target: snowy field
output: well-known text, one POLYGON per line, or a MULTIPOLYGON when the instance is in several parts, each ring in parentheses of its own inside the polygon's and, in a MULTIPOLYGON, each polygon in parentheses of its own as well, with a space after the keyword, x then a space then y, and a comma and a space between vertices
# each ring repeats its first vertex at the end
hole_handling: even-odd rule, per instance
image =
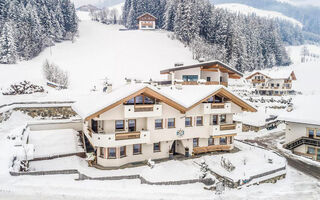
POLYGON ((194 63, 191 53, 188 48, 185 48, 179 41, 168 38, 168 33, 164 31, 118 31, 123 26, 113 25, 106 25, 89 20, 88 13, 80 12, 79 16, 82 20, 79 25, 79 36, 73 44, 71 41, 62 42, 51 48, 48 48, 37 57, 29 61, 23 61, 14 65, 0 65, 0 87, 6 88, 10 83, 26 80, 43 85, 45 85, 45 81, 42 73, 42 64, 47 59, 51 62, 53 62, 69 72, 70 78, 70 90, 88 91, 97 83, 101 82, 105 77, 109 78, 115 85, 124 83, 125 77, 147 80, 151 78, 156 79, 161 79, 160 70, 173 66, 177 62, 194 63))

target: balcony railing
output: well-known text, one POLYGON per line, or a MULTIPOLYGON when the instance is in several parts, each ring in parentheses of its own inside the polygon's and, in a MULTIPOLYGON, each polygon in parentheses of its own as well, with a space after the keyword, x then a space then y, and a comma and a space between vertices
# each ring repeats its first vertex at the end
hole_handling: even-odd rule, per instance
POLYGON ((224 109, 225 107, 225 103, 212 103, 211 105, 211 109, 224 109))
POLYGON ((225 125, 220 125, 220 131, 233 130, 237 129, 236 128, 236 124, 223 124, 225 125))
POLYGON ((134 110, 134 112, 152 112, 154 109, 154 105, 135 105, 134 110))
POLYGON ((193 148, 193 153, 196 154, 206 153, 210 152, 219 151, 226 151, 231 149, 231 146, 229 145, 211 145, 213 146, 201 147, 197 147, 193 148))
POLYGON ((138 139, 140 138, 140 134, 142 133, 138 132, 129 132, 127 133, 117 133, 115 136, 115 140, 123 140, 134 139, 138 139))

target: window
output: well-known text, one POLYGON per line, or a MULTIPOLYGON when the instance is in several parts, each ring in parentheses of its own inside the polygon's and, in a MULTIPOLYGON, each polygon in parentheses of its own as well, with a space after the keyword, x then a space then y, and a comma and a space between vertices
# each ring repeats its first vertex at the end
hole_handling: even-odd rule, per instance
POLYGON ((169 118, 168 121, 168 128, 175 128, 175 118, 169 118))
POLYGON ((198 75, 183 75, 182 77, 183 81, 188 82, 198 81, 198 75))
POLYGON ((212 118, 212 125, 218 125, 218 115, 213 115, 212 118))
POLYGON ((194 138, 193 141, 193 147, 198 147, 199 145, 199 138, 194 138))
POLYGON ((227 138, 225 137, 221 137, 220 139, 220 143, 218 144, 222 145, 226 145, 227 143, 227 138))
POLYGON ((116 157, 116 148, 108 148, 108 159, 115 159, 116 157))
POLYGON ((315 148, 313 147, 308 147, 307 152, 307 154, 311 154, 314 155, 315 153, 315 148))
POLYGON ((316 132, 316 137, 320 137, 320 129, 317 129, 316 132))
POLYGON ((142 152, 142 145, 140 144, 134 144, 133 147, 133 154, 135 155, 143 153, 142 152))
POLYGON ((155 122, 155 129, 162 129, 163 127, 163 120, 161 119, 156 119, 155 122))
POLYGON ((135 99, 135 103, 138 104, 143 104, 143 96, 136 96, 135 99))
POLYGON ((232 144, 233 142, 233 137, 231 137, 233 136, 229 137, 229 144, 232 144))
POLYGON ((132 99, 128 100, 126 104, 129 105, 134 105, 134 101, 135 101, 133 97, 132 99))
POLYGON ((201 116, 197 116, 196 119, 196 125, 199 126, 203 126, 203 117, 201 116))
POLYGON ((133 132, 136 131, 136 120, 134 119, 130 119, 132 120, 128 120, 128 128, 129 132, 133 132))
POLYGON ((271 87, 274 87, 274 84, 272 82, 271 87))
POLYGON ((160 152, 160 148, 161 150, 160 146, 160 142, 156 143, 154 143, 153 146, 153 151, 156 152, 160 152))
POLYGON ((223 101, 222 97, 216 96, 214 96, 214 102, 217 103, 222 103, 223 101))
POLYGON ((155 99, 151 98, 147 96, 145 96, 144 99, 144 103, 147 104, 154 104, 155 103, 155 99))
POLYGON ((213 103, 214 101, 214 97, 210 97, 208 100, 208 103, 213 103))
POLYGON ((100 156, 101 158, 105 158, 105 148, 101 147, 100 148, 100 156))
POLYGON ((281 84, 277 84, 277 87, 281 86, 279 85, 281 84))
POLYGON ((115 127, 116 131, 123 131, 125 129, 124 124, 124 120, 116 120, 115 123, 115 127))
POLYGON ((214 145, 214 138, 212 137, 211 136, 208 140, 208 146, 210 146, 214 145))
POLYGON ((120 157, 123 158, 121 157, 126 157, 126 146, 121 146, 120 149, 120 157))
POLYGON ((192 117, 186 117, 185 120, 185 127, 192 127, 192 117))
POLYGON ((209 82, 211 81, 211 77, 207 77, 206 79, 208 83, 209 82))
POLYGON ((225 115, 220 115, 220 122, 221 124, 226 123, 226 115, 224 114, 225 115))
POLYGON ((313 138, 314 136, 314 129, 309 129, 308 133, 309 135, 308 136, 309 138, 313 138))

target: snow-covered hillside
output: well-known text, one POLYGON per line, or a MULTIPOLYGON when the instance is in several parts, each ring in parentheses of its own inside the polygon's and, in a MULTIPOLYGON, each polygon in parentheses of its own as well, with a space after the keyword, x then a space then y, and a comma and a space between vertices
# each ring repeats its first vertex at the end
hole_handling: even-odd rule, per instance
POLYGON ((246 14, 246 15, 255 14, 261 17, 272 18, 278 18, 284 20, 285 20, 301 27, 303 26, 302 23, 292 18, 286 16, 281 13, 273 11, 268 11, 260 9, 259 9, 242 4, 234 3, 229 3, 225 4, 222 4, 216 5, 216 7, 226 9, 232 12, 246 14))
POLYGON ((320 62, 320 46, 312 45, 303 45, 299 46, 290 46, 286 47, 288 53, 290 57, 292 62, 295 64, 299 64, 302 62, 320 62), (306 49, 305 52, 302 50, 306 49), (305 57, 304 55, 305 53, 305 57))
POLYGON ((88 13, 82 12, 78 12, 79 16, 82 20, 80 23, 79 31, 80 37, 73 43, 68 41, 60 43, 50 49, 49 47, 37 57, 29 61, 24 61, 14 65, 0 65, 0 88, 5 87, 14 82, 26 80, 41 84, 45 84, 45 80, 42 74, 42 65, 46 58, 69 72, 70 78, 70 89, 76 89, 84 91, 88 91, 97 82, 106 77, 107 77, 115 84, 123 83, 125 77, 141 79, 145 80, 161 78, 160 74, 160 70, 170 67, 176 62, 180 62, 191 63, 195 62, 192 58, 191 52, 178 41, 169 39, 167 31, 118 31, 121 26, 113 25, 105 25, 97 22, 89 21, 88 13))

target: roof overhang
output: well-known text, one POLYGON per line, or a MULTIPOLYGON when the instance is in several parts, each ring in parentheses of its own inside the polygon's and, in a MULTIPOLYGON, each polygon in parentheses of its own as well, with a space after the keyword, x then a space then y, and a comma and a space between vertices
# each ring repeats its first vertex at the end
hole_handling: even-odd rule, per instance
POLYGON ((147 12, 137 17, 137 19, 139 19, 144 16, 147 15, 149 15, 155 19, 156 19, 158 18, 153 15, 147 12))

